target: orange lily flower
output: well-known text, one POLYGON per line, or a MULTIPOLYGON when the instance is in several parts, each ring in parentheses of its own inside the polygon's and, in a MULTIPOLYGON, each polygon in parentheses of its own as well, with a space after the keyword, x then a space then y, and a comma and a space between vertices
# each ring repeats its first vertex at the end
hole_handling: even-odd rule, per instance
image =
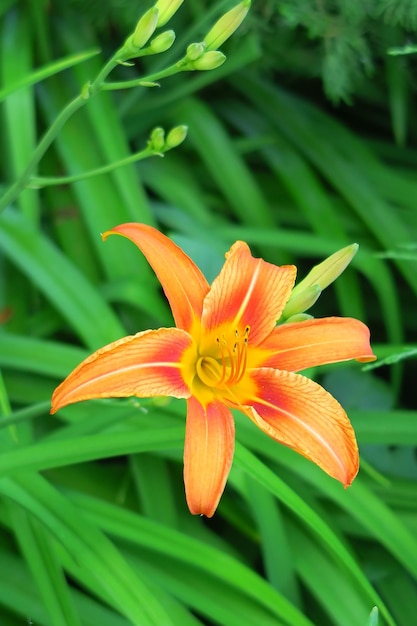
POLYGON ((118 234, 128 238, 139 247, 156 273, 171 307, 176 327, 144 331, 121 339, 101 348, 81 363, 53 393, 51 413, 71 403, 96 398, 169 396, 188 399, 184 456, 184 479, 187 502, 191 513, 213 516, 225 486, 234 453, 234 420, 230 409, 239 409, 270 437, 302 454, 347 487, 357 474, 359 464, 358 451, 354 432, 346 414, 338 402, 317 383, 295 372, 309 367, 352 359, 367 361, 375 359, 370 346, 368 328, 356 319, 332 317, 276 325, 289 298, 295 281, 295 266, 276 266, 252 256, 246 243, 239 241, 232 245, 220 274, 210 286, 197 266, 176 244, 155 229, 147 225, 131 223, 118 226, 102 235, 118 234))

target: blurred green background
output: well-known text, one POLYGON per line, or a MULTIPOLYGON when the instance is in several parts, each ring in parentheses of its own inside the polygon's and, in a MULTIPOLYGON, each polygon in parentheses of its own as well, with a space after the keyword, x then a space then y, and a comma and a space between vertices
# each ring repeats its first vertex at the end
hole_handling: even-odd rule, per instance
MULTIPOLYGON (((400 0, 267 0, 255 2, 243 25, 222 48, 228 59, 217 71, 182 73, 160 81, 160 86, 101 92, 69 120, 32 174, 41 177, 74 176, 118 161, 144 148, 153 127, 189 126, 187 141, 161 158, 154 157, 76 182, 21 190, 0 215, 0 583, 0 626, 128 626, 266 625, 305 626, 413 625, 417 611, 417 417, 415 395, 417 339, 417 218, 416 85, 417 3, 400 0), (347 491, 313 465, 256 430, 244 417, 236 415, 238 444, 231 477, 214 519, 191 517, 183 495, 182 460, 185 409, 182 401, 137 400, 88 402, 49 415, 50 394, 59 382, 91 351, 126 334, 173 324, 156 279, 140 253, 122 237, 103 244, 99 233, 125 221, 143 221, 159 227, 185 249, 211 280, 222 265, 225 252, 236 239, 245 239, 255 253, 276 264, 296 263, 301 278, 317 262, 355 240, 361 247, 350 268, 324 293, 312 311, 315 316, 339 315, 356 317, 368 324, 380 366, 366 371, 360 364, 330 365, 309 373, 342 402, 356 430, 363 464, 360 475, 347 491)), ((1 193, 22 175, 40 138, 63 108, 99 70, 130 33, 150 3, 128 0, 2 0, 0 8, 1 193)), ((190 42, 200 41, 217 18, 234 4, 223 0, 187 0, 166 27, 176 30, 177 40, 171 50, 115 69, 110 80, 126 80, 157 72, 179 59, 190 42)))

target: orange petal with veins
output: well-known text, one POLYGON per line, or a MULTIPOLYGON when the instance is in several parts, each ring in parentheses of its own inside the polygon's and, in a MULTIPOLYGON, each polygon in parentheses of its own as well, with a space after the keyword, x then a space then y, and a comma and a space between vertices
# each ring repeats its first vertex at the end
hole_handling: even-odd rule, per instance
POLYGON ((359 462, 358 449, 353 429, 345 412, 337 400, 315 382, 301 375, 290 372, 261 368, 250 373, 257 390, 253 396, 242 400, 244 412, 255 422, 258 427, 275 440, 293 449, 315 463, 331 476, 337 479, 346 487, 350 485, 358 472, 359 462))
POLYGON ((184 455, 184 480, 188 507, 192 514, 202 514, 208 517, 212 517, 215 511, 226 484, 233 458, 235 433, 233 417, 229 409, 222 403, 215 401, 209 404, 205 408, 195 399, 191 397, 187 402, 188 406, 184 455))
POLYGON ((246 243, 237 241, 226 255, 226 261, 219 275, 214 281, 210 290, 204 301, 202 323, 204 330, 211 336, 211 331, 218 332, 223 328, 227 332, 228 328, 233 333, 237 330, 243 337, 245 327, 250 326, 249 342, 253 345, 260 343, 273 329, 277 320, 290 296, 295 281, 296 271, 295 266, 276 266, 259 259, 253 258, 246 243))
POLYGON ((134 223, 127 223, 118 226, 102 234, 104 241, 110 234, 116 234, 126 237, 138 246, 155 272, 169 302, 175 322, 177 327, 188 331, 192 329, 193 323, 201 317, 203 300, 209 290, 209 286, 204 276, 192 260, 172 241, 153 227, 144 224, 134 223))
POLYGON ((169 396, 186 398, 190 396, 188 374, 182 360, 193 348, 193 341, 189 334, 176 328, 145 331, 116 341, 98 350, 82 362, 56 389, 52 398, 52 413, 67 405, 84 400, 99 398, 138 396, 136 397, 169 396))
POLYGON ((329 317, 279 325, 257 349, 255 356, 256 362, 252 366, 270 367, 282 370, 293 371, 298 371, 311 367, 354 359, 363 362, 376 360, 370 345, 370 333, 368 327, 357 319, 349 318, 329 317))

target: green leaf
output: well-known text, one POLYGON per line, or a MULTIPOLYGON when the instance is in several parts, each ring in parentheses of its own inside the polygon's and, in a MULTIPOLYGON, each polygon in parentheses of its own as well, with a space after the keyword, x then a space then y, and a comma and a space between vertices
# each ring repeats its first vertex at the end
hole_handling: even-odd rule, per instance
POLYGON ((114 545, 104 536, 94 524, 90 523, 70 501, 63 496, 44 479, 39 476, 27 474, 13 480, 4 478, 0 482, 0 493, 9 498, 36 517, 49 533, 55 536, 71 556, 71 558, 87 571, 102 594, 104 591, 112 605, 135 624, 142 626, 174 626, 172 621, 141 579, 128 565, 114 545))
POLYGON ((83 62, 99 54, 100 50, 97 48, 86 50, 86 51, 69 55, 57 61, 54 61, 36 70, 27 74, 18 81, 15 82, 0 90, 0 102, 6 98, 12 93, 23 88, 42 81, 75 65, 83 62))
POLYGON ((95 349, 124 335, 123 328, 111 310, 95 289, 87 280, 42 233, 34 229, 24 217, 11 210, 0 216, 0 248, 9 258, 27 277, 31 279, 51 302, 90 349, 95 349))

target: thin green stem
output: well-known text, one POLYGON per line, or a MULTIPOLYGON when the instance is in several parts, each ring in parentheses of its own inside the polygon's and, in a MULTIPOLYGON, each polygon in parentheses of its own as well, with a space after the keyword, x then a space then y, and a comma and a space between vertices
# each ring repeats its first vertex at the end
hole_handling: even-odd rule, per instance
POLYGON ((159 152, 158 153, 152 148, 148 148, 117 161, 104 166, 75 175, 60 177, 31 177, 27 186, 31 189, 37 189, 49 186, 74 183, 88 178, 107 173, 115 169, 144 159, 151 156, 163 156, 163 154, 159 152))
POLYGON ((139 86, 146 86, 146 84, 152 84, 156 81, 184 71, 189 71, 192 69, 181 60, 165 69, 141 78, 126 81, 112 82, 104 82, 101 86, 101 90, 115 90, 126 89, 139 86))
POLYGON ((9 188, 6 192, 0 199, 0 212, 5 209, 8 205, 14 202, 26 185, 32 173, 49 147, 55 139, 61 129, 71 116, 79 109, 86 104, 90 97, 94 96, 99 91, 101 84, 107 76, 117 64, 120 57, 120 51, 117 51, 115 55, 105 64, 91 85, 84 86, 80 94, 61 110, 57 117, 50 127, 46 132, 35 149, 29 162, 25 169, 19 177, 9 188))
POLYGON ((100 71, 95 79, 92 83, 90 87, 90 95, 92 96, 96 94, 100 90, 101 86, 105 79, 118 64, 121 59, 121 53, 119 49, 108 61, 103 67, 100 71))
POLYGON ((0 212, 3 210, 17 198, 20 193, 25 187, 33 171, 55 138, 62 127, 71 116, 80 108, 85 104, 86 100, 84 96, 80 94, 64 108, 44 135, 34 152, 28 164, 25 169, 19 177, 10 187, 0 199, 0 212))
MULTIPOLYGON (((25 169, 19 177, 9 188, 0 199, 0 212, 16 200, 20 193, 28 186, 33 172, 47 150, 57 136, 62 127, 75 112, 86 104, 88 100, 102 90, 109 90, 129 88, 143 85, 188 69, 186 62, 182 60, 164 70, 139 80, 127 81, 116 83, 104 83, 105 79, 118 64, 126 60, 127 49, 122 47, 109 59, 92 82, 85 85, 80 94, 63 109, 46 132, 35 149, 29 162, 25 169)), ((51 185, 60 182, 74 182, 74 180, 81 180, 80 176, 75 178, 71 177, 48 179, 33 179, 28 187, 40 186, 51 185)), ((84 178, 109 171, 114 168, 114 163, 85 174, 84 178)), ((149 155, 147 152, 144 156, 132 155, 131 160, 126 159, 126 164, 149 155)))

